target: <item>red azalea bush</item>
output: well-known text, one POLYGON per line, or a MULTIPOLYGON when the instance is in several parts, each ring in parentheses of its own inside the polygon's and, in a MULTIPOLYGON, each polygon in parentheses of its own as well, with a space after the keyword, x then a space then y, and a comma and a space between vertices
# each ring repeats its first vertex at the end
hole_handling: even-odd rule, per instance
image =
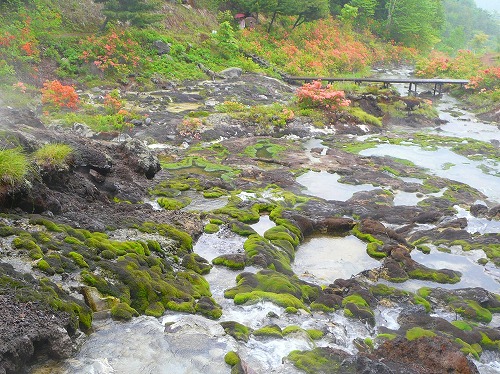
POLYGON ((456 78, 466 79, 474 75, 483 67, 484 67, 479 57, 469 50, 460 50, 454 58, 451 57, 442 52, 434 51, 430 54, 428 58, 422 59, 418 61, 416 67, 418 76, 456 78))
POLYGON ((120 32, 112 31, 107 35, 97 37, 92 35, 80 43, 84 50, 80 58, 84 61, 93 63, 98 69, 105 73, 126 75, 132 72, 138 65, 141 59, 138 53, 140 49, 139 44, 123 31, 120 32))
POLYGON ((42 103, 50 106, 56 108, 64 108, 77 109, 79 102, 79 97, 73 86, 69 85, 63 85, 58 79, 53 81, 46 81, 43 86, 41 90, 42 96, 42 103))
POLYGON ((344 91, 335 90, 331 84, 327 84, 326 86, 322 86, 322 82, 317 80, 311 83, 305 83, 302 87, 298 89, 297 94, 299 105, 304 108, 318 108, 335 111, 343 107, 349 106, 350 102, 349 100, 345 99, 345 95, 344 91))
POLYGON ((467 86, 467 88, 472 89, 476 89, 482 91, 500 89, 500 67, 493 67, 488 69, 480 70, 478 74, 469 78, 470 82, 467 86))

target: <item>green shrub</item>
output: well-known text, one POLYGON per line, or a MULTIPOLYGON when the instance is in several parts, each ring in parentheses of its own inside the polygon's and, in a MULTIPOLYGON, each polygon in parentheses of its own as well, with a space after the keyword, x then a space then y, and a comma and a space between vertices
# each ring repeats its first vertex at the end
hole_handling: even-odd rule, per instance
POLYGON ((62 168, 67 167, 71 160, 73 152, 73 148, 68 145, 59 143, 50 143, 45 145, 40 148, 33 154, 33 158, 36 164, 47 168, 58 169, 62 168))
POLYGON ((13 186, 18 184, 22 182, 28 172, 29 168, 29 164, 27 159, 25 155, 18 149, 9 149, 7 150, 0 150, 0 185, 9 185, 13 186))

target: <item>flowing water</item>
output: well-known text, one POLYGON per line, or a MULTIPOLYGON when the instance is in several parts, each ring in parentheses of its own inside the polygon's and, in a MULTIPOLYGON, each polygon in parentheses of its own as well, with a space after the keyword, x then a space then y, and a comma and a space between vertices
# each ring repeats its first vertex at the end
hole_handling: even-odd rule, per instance
MULTIPOLYGON (((93 373, 97 374, 138 373, 144 374, 163 373, 230 373, 230 367, 224 363, 224 353, 233 350, 257 373, 298 373, 299 371, 282 359, 295 349, 305 350, 320 346, 331 346, 356 354, 353 338, 375 337, 380 326, 398 329, 397 318, 402 309, 398 307, 378 307, 375 311, 376 327, 372 328, 361 322, 346 318, 341 311, 330 313, 319 312, 291 314, 285 313, 283 308, 269 302, 261 302, 251 305, 235 305, 232 299, 224 299, 224 290, 235 286, 239 272, 215 266, 207 276, 214 299, 223 307, 223 315, 218 322, 200 316, 168 312, 162 318, 140 317, 124 323, 107 320, 95 321, 95 332, 88 337, 75 357, 54 368, 39 368, 33 373, 93 373), (254 329, 274 323, 283 328, 294 324, 304 329, 319 329, 325 332, 324 338, 313 342, 303 331, 287 335, 283 339, 251 337, 247 343, 237 341, 225 333, 219 321, 236 321, 254 329)), ((390 156, 408 160, 438 176, 467 183, 485 194, 492 203, 500 203, 500 167, 492 161, 473 161, 442 147, 429 151, 409 142, 405 145, 384 144, 360 152, 365 156, 390 156)), ((299 246, 292 268, 301 279, 321 285, 329 284, 338 278, 348 278, 365 270, 378 267, 380 263, 366 255, 366 244, 353 236, 343 237, 312 237, 299 246)), ((454 247, 446 254, 433 247, 429 255, 413 250, 412 258, 431 268, 449 268, 462 272, 462 280, 454 285, 438 285, 445 288, 482 287, 493 292, 500 292, 500 271, 493 264, 479 265, 477 260, 486 256, 482 250, 466 252, 454 247)), ((457 137, 468 137, 485 141, 500 139, 500 133, 494 125, 482 123, 457 105, 454 99, 444 96, 437 105, 442 119, 450 122, 430 132, 457 137)), ((347 201, 357 192, 379 188, 370 184, 352 185, 339 182, 341 176, 335 173, 309 171, 296 179, 304 188, 304 193, 330 200, 347 201)), ((201 235, 194 247, 195 252, 209 261, 223 254, 242 253, 245 238, 232 233, 228 228, 222 228, 218 233, 201 235)), ((464 208, 456 207, 457 215, 468 220, 467 230, 471 233, 492 233, 500 231, 500 222, 473 217, 464 208)), ((482 374, 500 373, 500 354, 486 351, 476 363, 482 374)), ((209 211, 225 205, 227 198, 215 199, 193 198, 193 202, 186 210, 209 211)), ((414 205, 429 195, 395 191, 394 205, 414 205)), ((319 161, 311 150, 315 148, 321 149, 320 154, 325 154, 327 149, 319 140, 313 139, 303 143, 312 163, 319 161)), ((423 286, 437 287, 435 283, 411 280, 401 284, 390 284, 396 287, 413 291, 423 286)), ((260 236, 275 225, 267 216, 262 216, 259 222, 251 226, 260 236)), ((243 200, 257 198, 256 194, 243 192, 238 196, 243 200)), ((422 184, 422 179, 402 178, 405 182, 422 184)), ((411 70, 396 72, 399 77, 410 76, 411 70)), ((496 315, 491 325, 500 325, 500 320, 496 315)), ((255 272, 259 270, 248 266, 244 271, 255 272)), ((406 87, 395 85, 402 92, 406 92, 406 87)), ((159 208, 155 202, 149 202, 155 209, 159 208)), ((394 76, 394 72, 386 72, 385 76, 394 76)), ((433 196, 441 196, 445 189, 438 193, 433 196)), ((430 228, 423 224, 421 229, 430 228)))

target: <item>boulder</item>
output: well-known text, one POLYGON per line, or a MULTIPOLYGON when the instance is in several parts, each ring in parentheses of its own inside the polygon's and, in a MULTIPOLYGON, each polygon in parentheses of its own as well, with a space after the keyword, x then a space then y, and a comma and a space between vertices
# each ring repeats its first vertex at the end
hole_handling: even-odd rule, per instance
POLYGON ((238 78, 242 75, 243 71, 241 68, 233 67, 222 70, 222 71, 219 72, 220 75, 228 79, 233 79, 238 78))

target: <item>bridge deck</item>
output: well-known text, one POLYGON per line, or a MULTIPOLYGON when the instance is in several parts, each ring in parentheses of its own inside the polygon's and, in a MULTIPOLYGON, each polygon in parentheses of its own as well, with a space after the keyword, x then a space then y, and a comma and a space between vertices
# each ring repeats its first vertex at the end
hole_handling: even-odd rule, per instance
POLYGON ((398 83, 409 84, 409 92, 417 92, 417 84, 434 84, 434 95, 441 94, 443 85, 446 84, 458 84, 462 86, 469 83, 469 81, 464 79, 451 79, 433 78, 429 79, 409 78, 354 78, 332 77, 301 77, 287 76, 284 80, 291 83, 298 81, 311 82, 317 80, 328 82, 353 82, 357 84, 360 84, 364 82, 373 83, 383 83, 384 87, 388 87, 391 83, 398 83), (411 89, 413 85, 414 90, 411 89))

